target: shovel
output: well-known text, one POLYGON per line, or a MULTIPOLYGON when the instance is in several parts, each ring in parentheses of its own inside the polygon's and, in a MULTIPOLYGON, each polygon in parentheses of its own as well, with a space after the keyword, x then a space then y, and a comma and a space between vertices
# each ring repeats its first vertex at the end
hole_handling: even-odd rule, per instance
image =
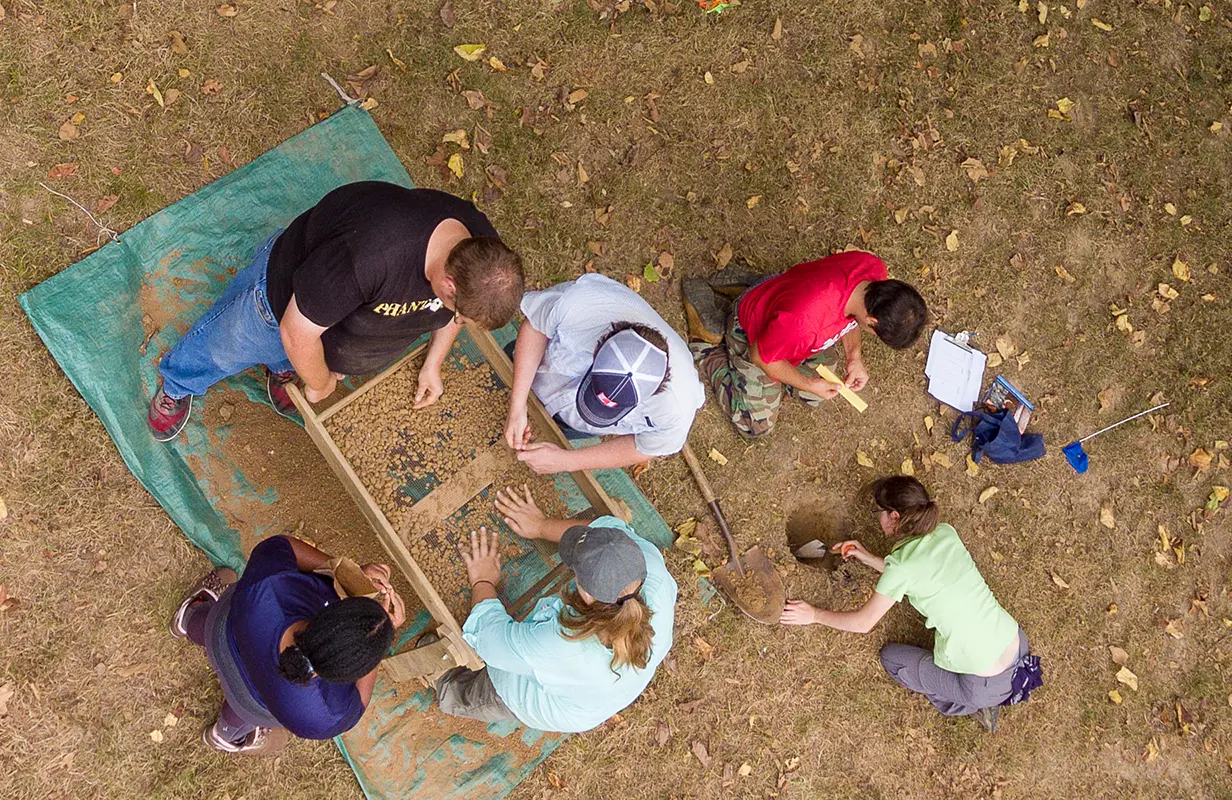
POLYGON ((786 601, 785 591, 778 573, 766 555, 756 546, 740 555, 718 501, 694 453, 686 442, 681 452, 704 499, 709 505, 727 545, 731 557, 729 562, 712 570, 711 579, 738 609, 753 620, 766 624, 777 624, 786 601))

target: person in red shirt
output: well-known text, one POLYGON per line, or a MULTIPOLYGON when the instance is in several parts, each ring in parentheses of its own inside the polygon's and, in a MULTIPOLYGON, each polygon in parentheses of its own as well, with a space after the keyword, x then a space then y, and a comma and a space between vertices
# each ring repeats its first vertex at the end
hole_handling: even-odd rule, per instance
POLYGON ((829 359, 826 352, 841 340, 846 359, 845 385, 854 391, 861 391, 870 379, 862 358, 862 330, 869 330, 894 349, 908 348, 918 339, 926 319, 926 305, 917 291, 906 283, 888 278, 886 266, 878 257, 864 251, 848 251, 797 265, 783 273, 761 281, 741 294, 727 322, 723 343, 712 347, 692 343, 700 376, 709 381, 720 404, 740 432, 747 437, 765 436, 774 428, 784 389, 813 407, 837 395, 839 386, 821 379, 815 368, 829 359))

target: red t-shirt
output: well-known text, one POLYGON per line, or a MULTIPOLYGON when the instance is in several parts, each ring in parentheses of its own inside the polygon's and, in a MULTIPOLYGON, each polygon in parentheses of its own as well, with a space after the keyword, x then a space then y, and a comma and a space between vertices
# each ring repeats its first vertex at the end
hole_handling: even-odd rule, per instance
POLYGON ((874 255, 861 251, 848 251, 797 265, 747 291, 738 304, 738 318, 751 344, 757 346, 761 360, 766 363, 783 360, 798 365, 809 356, 833 346, 840 337, 856 326, 855 319, 846 315, 845 308, 855 287, 861 282, 885 280, 888 276, 886 265, 874 255))

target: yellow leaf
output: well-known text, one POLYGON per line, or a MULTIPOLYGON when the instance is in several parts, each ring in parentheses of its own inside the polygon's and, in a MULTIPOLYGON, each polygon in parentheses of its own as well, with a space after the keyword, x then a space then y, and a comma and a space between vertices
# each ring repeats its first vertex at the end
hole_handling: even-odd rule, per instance
POLYGON ((1049 9, 1047 4, 1044 0, 1040 0, 1037 4, 1038 20, 1041 25, 1046 24, 1049 9))
POLYGON ((1099 29, 1106 32, 1109 32, 1113 30, 1113 26, 1097 18, 1092 18, 1092 24, 1099 29))
POLYGON ((1073 283, 1075 279, 1063 265, 1057 265, 1053 267, 1057 275, 1068 283, 1073 283))
POLYGON ((589 97, 589 92, 584 89, 576 89, 567 96, 567 102, 574 105, 589 97))
POLYGON ((1047 116, 1052 119, 1064 120, 1069 119, 1063 114, 1055 109, 1047 109, 1047 116))
POLYGON ((465 170, 463 159, 461 153, 454 153, 449 158, 447 164, 448 168, 455 176, 459 178, 463 177, 465 170))
POLYGON ((721 465, 726 465, 728 462, 728 458, 715 448, 711 448, 708 455, 711 460, 721 465))
POLYGON ((1200 470, 1205 470, 1209 468, 1213 458, 1213 454, 1201 448, 1196 448, 1189 457, 1189 461, 1190 465, 1200 470))
POLYGON ((952 467, 953 463, 949 456, 940 452, 935 452, 931 454, 930 459, 933 463, 947 469, 952 467))
POLYGON ((580 160, 577 165, 577 180, 579 187, 589 181, 589 177, 580 160))
POLYGON ((897 224, 903 224, 906 220, 908 216, 908 208, 903 208, 894 210, 894 218, 897 224))
POLYGON ((1050 573, 1052 581, 1061 589, 1070 589, 1069 584, 1060 577, 1055 571, 1051 571, 1050 573))
POLYGON ((1064 97, 1056 101, 1057 110, 1062 114, 1068 114, 1069 112, 1076 104, 1067 97, 1064 97))
POLYGON ((693 569, 696 574, 703 577, 709 576, 711 574, 711 570, 707 564, 701 559, 696 559, 693 563, 693 569))
POLYGON ((1125 666, 1121 666, 1120 670, 1116 674, 1116 680, 1125 685, 1135 692, 1139 690, 1138 676, 1125 666))
POLYGON ((366 111, 369 111, 379 106, 379 101, 374 97, 369 97, 360 103, 360 108, 366 111))
POLYGON ((181 68, 177 71, 180 78, 186 78, 191 76, 191 71, 185 68, 181 68))
POLYGON ((1134 329, 1130 322, 1127 314, 1122 314, 1115 317, 1115 324, 1116 328, 1126 333, 1132 333, 1134 329))
POLYGON ((969 477, 976 477, 979 473, 979 467, 974 460, 971 454, 969 452, 966 456, 966 465, 965 474, 969 477))
POLYGON ((1144 762, 1149 763, 1153 762, 1158 759, 1160 752, 1157 740, 1156 738, 1151 738, 1144 749, 1142 758, 1144 762))
POLYGON ((990 486, 982 491, 979 496, 978 502, 982 504, 999 492, 999 488, 995 486, 990 486))
POLYGON ((996 338, 995 345, 997 352, 1001 355, 1003 360, 1007 360, 1015 355, 1018 351, 1016 344, 1007 334, 996 338))
POLYGON ((1165 633, 1175 639, 1180 639, 1184 637, 1184 633, 1180 628, 1178 624, 1178 620, 1170 620, 1165 627, 1165 633))
POLYGON ((1162 282, 1158 284, 1158 293, 1167 300, 1172 300, 1177 298, 1179 294, 1175 289, 1168 284, 1162 282))
POLYGON ((150 79, 146 88, 146 93, 152 95, 160 107, 165 107, 163 95, 156 85, 152 78, 150 79))
POLYGON ((464 44, 453 47, 453 50, 458 56, 467 61, 472 62, 478 61, 486 50, 486 44, 464 44))
POLYGON ((977 183, 981 180, 988 177, 988 173, 983 163, 979 159, 973 158, 967 158, 961 165, 968 177, 972 182, 977 183))
POLYGON ((164 736, 162 730, 154 730, 148 734, 151 740, 156 743, 160 743, 164 741, 164 736))
MULTIPOLYGON (((1210 497, 1216 504, 1220 504, 1227 500, 1230 492, 1229 487, 1217 485, 1213 485, 1211 491, 1210 497)), ((3 502, 0 500, 0 508, 3 508, 3 502)), ((0 520, 3 520, 3 514, 0 512, 0 520)))
MULTIPOLYGON (((781 18, 776 18, 771 35, 772 41, 779 41, 782 37, 782 25, 781 18)), ((746 772, 741 774, 747 774, 746 772)))
POLYGON ((385 51, 393 63, 400 68, 403 72, 407 72, 408 70, 406 63, 394 55, 391 48, 386 48, 385 51))
POLYGON ((1190 270, 1186 262, 1176 256, 1171 268, 1173 273, 1176 278, 1184 282, 1189 282, 1191 275, 1190 270))
POLYGON ((1164 209, 1167 214, 1174 216, 1177 214, 1177 208, 1174 204, 1170 202, 1166 202, 1164 205, 1164 209))
POLYGON ((902 475, 910 476, 914 476, 915 472, 913 458, 908 457, 903 460, 900 471, 902 475))
POLYGON ((1049 34, 1045 33, 1037 37, 1033 40, 1033 45, 1038 48, 1045 48, 1049 46, 1050 39, 1049 34))
POLYGON ((932 432, 934 425, 934 420, 930 415, 926 415, 923 420, 926 430, 930 433, 932 432))
POLYGON ((709 70, 704 73, 704 80, 707 85, 714 85, 715 81, 713 75, 709 70))
POLYGON ((868 455, 862 450, 857 450, 856 456, 858 464, 864 467, 871 468, 875 467, 874 463, 868 455))
POLYGON ((1066 211, 1066 216, 1086 214, 1086 207, 1081 202, 1071 202, 1066 211))
POLYGON ((4 498, 0 498, 0 521, 5 521, 8 517, 8 511, 7 506, 3 499, 4 498))
POLYGON ((490 56, 488 60, 489 65, 494 71, 503 72, 507 72, 507 67, 501 60, 494 56, 490 56))
POLYGON ((1109 646, 1110 655, 1113 661, 1120 666, 1124 666, 1128 663, 1129 655, 1124 649, 1116 646, 1109 646))
POLYGON ((216 8, 217 14, 226 18, 236 17, 238 13, 238 8, 234 5, 230 3, 223 3, 216 8))
POLYGON ((1123 699, 1118 690, 1114 689, 1108 692, 1108 696, 1112 703, 1119 705, 1123 703, 1123 699))
MULTIPOLYGON (((752 772, 752 766, 746 762, 741 765, 737 771, 737 774, 742 777, 748 777, 752 772)), ((1232 704, 1232 696, 1230 696, 1230 704, 1232 704)))
POLYGON ((457 129, 442 136, 442 143, 451 143, 457 145, 463 149, 469 149, 470 145, 467 131, 463 129, 457 129))
POLYGON ((956 230, 952 230, 945 238, 945 246, 948 251, 953 252, 957 250, 959 245, 958 238, 958 233, 956 230))
POLYGON ((1215 121, 1210 124, 1209 129, 1211 132, 1218 133, 1222 128, 1224 124, 1220 121, 1215 121))
POLYGON ((1113 510, 1111 506, 1107 504, 1101 506, 1099 517, 1100 524, 1109 529, 1115 529, 1115 520, 1113 510))
POLYGON ((1157 531, 1162 551, 1166 553, 1171 548, 1171 539, 1166 527, 1162 524, 1158 524, 1157 531))
POLYGON ((78 113, 74 114, 71 118, 71 122, 75 124, 80 124, 85 121, 86 117, 85 113, 78 113))
POLYGON ((179 719, 174 713, 169 712, 164 719, 164 727, 174 727, 178 723, 179 719))
POLYGON ((750 197, 746 201, 746 205, 749 210, 755 207, 761 202, 762 196, 760 195, 755 195, 750 197))

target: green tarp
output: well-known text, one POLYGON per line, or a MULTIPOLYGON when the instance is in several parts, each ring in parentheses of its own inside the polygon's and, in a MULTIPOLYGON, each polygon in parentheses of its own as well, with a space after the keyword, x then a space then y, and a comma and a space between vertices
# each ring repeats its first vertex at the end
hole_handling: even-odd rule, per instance
MULTIPOLYGON (((103 422, 129 468, 187 536, 216 563, 242 567, 241 535, 217 508, 221 499, 260 484, 209 444, 230 434, 223 422, 213 429, 202 419, 194 419, 171 447, 153 441, 144 419, 151 390, 157 383, 157 360, 214 300, 237 270, 247 265, 256 244, 339 185, 360 180, 382 180, 410 186, 409 176, 366 112, 352 105, 251 162, 136 225, 113 242, 20 296, 20 303, 62 369, 103 422), (193 471, 208 451, 212 464, 222 459, 223 470, 193 471)), ((337 741, 369 798, 498 798, 504 796, 564 738, 510 725, 487 726, 446 718, 430 710, 432 693, 381 680, 362 724, 337 741)), ((671 533, 623 470, 600 473, 604 488, 630 505, 638 532, 666 547, 671 533)), ((224 382, 258 402, 266 402, 265 391, 254 372, 224 382)), ((576 511, 576 499, 562 486, 565 502, 576 511)), ((261 502, 277 504, 276 492, 260 495, 261 502)), ((243 533, 260 539, 264 530, 243 533)), ((512 328, 497 334, 504 342, 512 328)))

